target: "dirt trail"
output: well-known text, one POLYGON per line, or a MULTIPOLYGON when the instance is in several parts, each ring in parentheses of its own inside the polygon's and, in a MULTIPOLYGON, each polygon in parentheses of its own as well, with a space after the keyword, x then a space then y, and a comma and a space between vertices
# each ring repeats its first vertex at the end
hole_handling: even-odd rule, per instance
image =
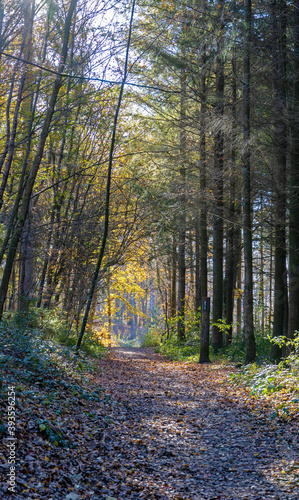
POLYGON ((117 403, 113 407, 111 422, 101 442, 102 449, 103 471, 98 484, 101 488, 100 499, 130 499, 145 498, 149 499, 222 500, 260 499, 299 500, 298 478, 299 471, 298 442, 293 434, 288 435, 288 441, 281 434, 281 430, 265 416, 256 413, 242 397, 242 392, 237 393, 228 382, 230 369, 216 365, 207 366, 169 362, 148 348, 112 348, 110 358, 99 363, 99 382, 117 403))

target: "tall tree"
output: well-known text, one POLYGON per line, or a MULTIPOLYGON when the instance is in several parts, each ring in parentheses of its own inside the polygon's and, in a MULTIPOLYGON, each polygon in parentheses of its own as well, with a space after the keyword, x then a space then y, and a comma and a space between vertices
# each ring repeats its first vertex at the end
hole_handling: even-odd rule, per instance
POLYGON ((238 185, 237 153, 238 135, 237 94, 238 88, 237 84, 238 80, 238 66, 236 36, 236 17, 237 13, 236 2, 233 2, 233 15, 234 17, 232 35, 231 62, 231 74, 230 78, 231 90, 231 116, 232 130, 230 136, 230 159, 228 172, 229 176, 229 188, 227 212, 226 262, 225 279, 225 312, 224 316, 227 324, 231 327, 226 331, 225 342, 226 347, 229 347, 232 341, 233 325, 234 298, 237 276, 237 268, 240 258, 241 247, 240 244, 240 191, 238 185))
MULTIPOLYGON (((206 81, 207 67, 207 50, 206 43, 203 41, 201 63, 202 68, 200 93, 201 92, 200 125, 200 192, 201 196, 200 219, 200 267, 201 297, 207 297, 208 291, 208 270, 207 266, 208 252, 208 227, 207 214, 208 210, 207 189, 207 163, 206 152, 207 104, 207 86, 206 81)), ((203 14, 204 16, 206 13, 206 2, 203 0, 202 4, 203 14)))
MULTIPOLYGON (((287 336, 288 330, 288 305, 286 252, 286 193, 287 179, 286 175, 287 159, 287 120, 286 97, 286 23, 287 19, 286 4, 285 0, 273 0, 271 4, 273 44, 273 89, 274 93, 273 106, 274 122, 273 139, 274 143, 275 165, 274 175, 275 185, 275 273, 274 296, 274 310, 273 333, 274 337, 283 335, 287 336)), ((273 344, 272 349, 272 358, 277 361, 280 359, 282 352, 278 344, 273 344)))
POLYGON ((251 61, 251 43, 252 23, 251 0, 244 0, 244 19, 245 23, 244 32, 244 48, 243 71, 243 153, 242 157, 243 171, 243 228, 244 262, 245 272, 244 281, 244 325, 246 348, 245 360, 247 363, 254 362, 256 357, 256 351, 253 316, 253 282, 252 259, 252 215, 251 192, 251 159, 250 140, 251 136, 250 131, 250 85, 251 69, 250 65, 251 61))
POLYGON ((224 136, 223 118, 224 110, 224 61, 223 57, 224 39, 224 0, 220 0, 218 4, 218 11, 219 33, 217 39, 216 78, 216 94, 215 117, 216 122, 215 126, 216 130, 214 137, 214 192, 215 200, 213 230, 213 317, 212 340, 212 345, 215 351, 221 348, 223 344, 222 331, 221 327, 217 325, 217 321, 222 320, 223 310, 223 190, 224 136))
POLYGON ((292 55, 293 71, 293 100, 291 114, 291 150, 290 173, 289 200, 289 303, 290 307, 289 318, 289 337, 293 338, 296 331, 299 331, 299 229, 298 225, 299 203, 299 102, 299 11, 298 4, 295 0, 291 6, 291 12, 293 23, 293 51, 292 55))
POLYGON ((181 207, 180 224, 178 233, 178 305, 177 309, 178 315, 178 340, 182 342, 185 340, 185 320, 186 298, 186 216, 186 136, 186 73, 184 61, 184 39, 182 42, 182 63, 180 83, 181 87, 180 108, 180 179, 181 207))

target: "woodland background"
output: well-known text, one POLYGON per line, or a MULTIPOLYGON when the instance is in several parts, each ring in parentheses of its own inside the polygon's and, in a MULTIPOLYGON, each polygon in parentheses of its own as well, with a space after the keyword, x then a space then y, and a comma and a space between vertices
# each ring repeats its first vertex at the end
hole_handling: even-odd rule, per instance
POLYGON ((133 340, 147 335, 148 343, 157 332, 168 342, 197 343, 200 337, 200 310, 202 298, 211 296, 213 352, 239 344, 247 362, 253 362, 261 349, 276 362, 290 351, 284 336, 295 346, 299 321, 299 9, 296 1, 276 0, 262 1, 137 1, 129 50, 129 65, 116 129, 114 121, 123 74, 131 6, 128 2, 67 0, 0 0, 0 244, 0 315, 4 322, 24 319, 44 325, 44 333, 72 346, 77 340, 103 237, 107 205, 106 184, 112 133, 116 130, 109 209, 109 230, 105 251, 89 313, 85 344, 114 334, 119 339, 133 340), (271 344, 269 336, 280 339, 271 344))

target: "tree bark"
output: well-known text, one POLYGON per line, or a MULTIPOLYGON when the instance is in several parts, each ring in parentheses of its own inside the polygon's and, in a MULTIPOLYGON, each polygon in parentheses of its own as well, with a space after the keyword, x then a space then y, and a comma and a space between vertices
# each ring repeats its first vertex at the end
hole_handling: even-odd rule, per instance
MULTIPOLYGON (((287 255, 286 248, 286 193, 287 139, 285 73, 286 41, 286 5, 285 0, 275 0, 271 1, 272 19, 273 41, 273 78, 274 104, 273 108, 274 112, 274 139, 275 162, 274 168, 275 192, 275 252, 274 256, 275 262, 274 306, 273 337, 287 335, 288 315, 287 273, 286 260, 287 255), (277 17, 277 9, 279 13, 277 17)), ((279 361, 282 354, 282 349, 278 345, 272 344, 271 356, 272 360, 279 361)))
POLYGON ((231 152, 230 185, 230 189, 228 215, 228 222, 226 256, 226 304, 225 317, 227 325, 231 325, 231 328, 226 332, 225 339, 225 346, 229 347, 232 341, 233 312, 234 310, 234 291, 236 280, 236 264, 237 244, 235 236, 236 236, 236 213, 235 209, 236 199, 236 141, 237 115, 236 107, 237 99, 236 57, 235 45, 234 43, 232 62, 232 116, 233 128, 231 152))
POLYGON ((171 291, 170 304, 170 308, 171 318, 175 317, 176 313, 176 294, 177 272, 177 253, 175 240, 173 235, 172 242, 172 259, 171 280, 171 291))
MULTIPOLYGON (((201 197, 200 216, 200 272, 201 290, 200 297, 207 297, 208 293, 208 270, 207 266, 208 252, 208 239, 207 216, 208 212, 207 201, 207 176, 206 153, 206 123, 207 101, 206 76, 206 66, 207 62, 206 47, 206 43, 204 43, 202 49, 202 56, 201 60, 202 66, 201 83, 200 87, 201 93, 200 124, 200 193, 201 197)), ((204 0, 203 3, 203 15, 205 15, 206 1, 204 0)))
MULTIPOLYGON (((185 225, 182 227, 181 225, 179 232, 178 237, 178 294, 177 292, 178 300, 178 307, 177 311, 178 315, 178 341, 185 341, 185 302, 186 294, 185 296, 186 288, 186 274, 185 251, 185 225)), ((185 223, 182 220, 181 223, 185 223)))
MULTIPOLYGON (((200 258, 200 238, 199 215, 198 213, 199 207, 196 207, 197 212, 195 220, 195 291, 194 304, 195 312, 197 315, 201 307, 201 293, 200 258)), ((195 322, 199 324, 198 321, 195 322)))
POLYGON ((224 138, 223 128, 224 96, 224 71, 223 48, 224 14, 224 0, 220 0, 218 6, 218 12, 220 27, 220 32, 218 36, 217 45, 216 80, 216 101, 215 113, 217 122, 216 126, 217 130, 214 137, 214 192, 215 200, 213 230, 213 316, 212 339, 212 346, 216 353, 223 345, 223 338, 222 329, 216 323, 222 319, 223 311, 223 160, 224 138))
POLYGON ((264 253, 264 244, 263 221, 263 199, 261 195, 261 215, 260 238, 260 274, 259 293, 261 312, 262 313, 261 320, 261 331, 263 338, 265 333, 265 289, 264 268, 265 264, 264 253))
POLYGON ((244 252, 244 326, 246 350, 245 357, 245 362, 248 363, 254 362, 256 357, 256 350, 254 330, 253 311, 253 291, 252 258, 252 217, 251 194, 251 162, 250 139, 250 70, 251 32, 251 0, 244 0, 245 10, 244 54, 243 67, 243 153, 242 157, 243 171, 243 230, 244 252))
POLYGON ((186 80, 184 56, 184 47, 182 43, 182 65, 180 81, 181 92, 180 99, 180 160, 181 164, 180 169, 180 175, 181 207, 180 224, 178 236, 178 310, 177 337, 180 342, 185 341, 185 319, 186 297, 186 214, 186 164, 185 166, 186 158, 186 92, 185 88, 186 84, 186 80))
POLYGON ((241 290, 242 286, 242 269, 241 267, 242 261, 241 257, 242 255, 240 251, 239 256, 239 257, 237 261, 237 309, 237 337, 239 337, 240 338, 242 330, 242 294, 241 290))
POLYGON ((299 331, 299 227, 298 223, 299 205, 299 11, 297 3, 295 2, 292 10, 294 47, 293 54, 293 65, 294 69, 293 82, 293 107, 291 115, 291 151, 290 174, 289 203, 289 303, 290 307, 288 336, 292 339, 295 335, 295 331, 299 331))
POLYGON ((33 298, 34 278, 34 262, 33 243, 33 239, 31 223, 31 217, 27 217, 25 225, 23 229, 21 240, 20 251, 20 271, 19 294, 19 310, 24 313, 28 312, 30 302, 33 298))
POLYGON ((209 339, 210 317, 210 298, 204 297, 202 300, 202 306, 201 329, 201 337, 200 352, 200 356, 199 363, 210 363, 209 354, 209 339))
MULTIPOLYGON (((12 232, 15 227, 15 223, 18 212, 24 189, 24 185, 26 184, 26 179, 29 160, 31 149, 32 138, 34 127, 34 121, 37 104, 40 92, 41 74, 37 81, 35 94, 32 96, 31 105, 31 111, 30 116, 28 122, 27 132, 26 149, 25 157, 22 165, 21 172, 19 179, 18 191, 15 200, 13 208, 8 224, 5 238, 0 251, 0 264, 1 264, 5 253, 7 249, 10 238, 12 232)), ((44 44, 42 61, 44 62, 46 55, 49 31, 49 9, 48 14, 47 30, 45 36, 45 44, 44 44)))

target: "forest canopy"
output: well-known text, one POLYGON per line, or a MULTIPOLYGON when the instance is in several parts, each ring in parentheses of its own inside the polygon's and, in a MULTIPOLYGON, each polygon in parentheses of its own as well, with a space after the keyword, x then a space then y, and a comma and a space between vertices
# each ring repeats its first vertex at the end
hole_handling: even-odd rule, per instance
MULTIPOLYGON (((19 315, 58 316, 65 326, 64 336, 76 343, 85 317, 88 329, 99 337, 140 338, 154 329, 166 339, 173 338, 183 344, 203 339, 202 300, 211 299, 211 345, 215 353, 241 339, 245 344, 245 362, 255 362, 259 339, 274 338, 269 355, 274 362, 286 356, 299 331, 299 10, 295 0, 242 1, 206 0, 114 2, 109 0, 0 0, 0 261, 0 316, 4 322, 19 315)), ((210 359, 207 346, 203 361, 210 359)))

